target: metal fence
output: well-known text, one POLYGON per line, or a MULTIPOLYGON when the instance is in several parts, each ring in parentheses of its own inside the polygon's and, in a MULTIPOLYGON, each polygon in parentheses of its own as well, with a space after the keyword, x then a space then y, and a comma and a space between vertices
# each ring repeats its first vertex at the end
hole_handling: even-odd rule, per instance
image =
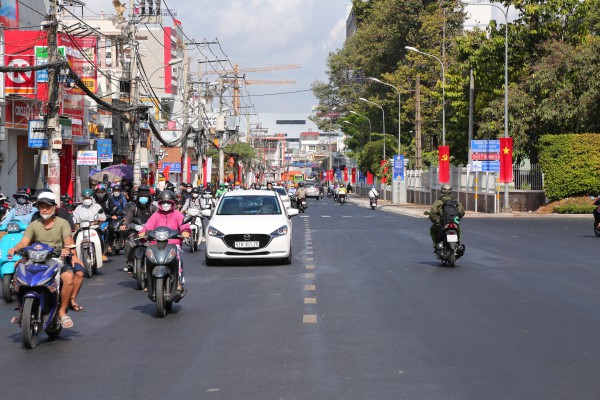
POLYGON ((542 170, 539 164, 533 164, 529 165, 513 165, 513 178, 514 180, 513 185, 516 190, 544 190, 544 182, 542 170))

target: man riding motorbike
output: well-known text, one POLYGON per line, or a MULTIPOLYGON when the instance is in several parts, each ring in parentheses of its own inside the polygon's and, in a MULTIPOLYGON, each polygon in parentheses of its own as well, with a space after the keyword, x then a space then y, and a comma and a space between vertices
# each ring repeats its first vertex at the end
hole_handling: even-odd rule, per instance
MULTIPOLYGON (((92 190, 90 189, 84 189, 82 192, 82 204, 76 207, 73 213, 73 220, 78 224, 84 221, 93 221, 104 222, 107 217, 101 205, 95 202, 92 190)), ((103 251, 102 257, 102 261, 105 262, 109 259, 106 256, 103 251)), ((100 238, 101 236, 101 231, 98 227, 97 232, 100 238)), ((101 240, 102 249, 105 249, 105 243, 101 240)))
POLYGON ((181 209, 184 205, 188 199, 192 197, 193 186, 191 183, 187 183, 186 185, 185 183, 185 190, 182 191, 178 205, 179 209, 181 210, 181 209))
POLYGON ((297 208, 300 209, 300 204, 302 201, 306 201, 307 194, 306 189, 303 182, 299 182, 301 183, 298 183, 298 188, 295 194, 296 196, 296 200, 297 208))
MULTIPOLYGON (((159 208, 152 202, 152 195, 150 189, 147 185, 140 185, 137 191, 137 196, 136 200, 129 209, 124 219, 124 222, 120 229, 124 230, 128 230, 128 225, 132 223, 134 219, 139 219, 141 225, 146 224, 149 219, 159 208)), ((133 266, 133 259, 134 255, 132 251, 132 244, 129 238, 125 242, 125 246, 124 250, 126 258, 126 267, 123 269, 128 272, 132 272, 133 266)))
MULTIPOLYGON (((112 194, 108 201, 108 215, 112 220, 116 220, 122 218, 126 214, 126 210, 127 201, 122 194, 122 187, 118 184, 112 187, 112 194)), ((112 255, 113 249, 113 245, 115 238, 115 228, 113 224, 109 223, 108 227, 107 248, 107 252, 112 255)))
MULTIPOLYGON (((83 282, 83 265, 69 246, 74 245, 70 227, 67 221, 55 215, 57 207, 57 199, 55 194, 51 192, 43 192, 38 195, 36 203, 40 213, 41 218, 29 224, 20 242, 14 247, 8 250, 8 255, 13 256, 16 251, 24 248, 34 243, 43 243, 55 248, 61 248, 63 256, 71 254, 72 258, 71 263, 63 265, 60 276, 61 283, 61 304, 58 316, 63 328, 73 328, 73 321, 67 314, 67 307, 77 311, 83 311, 82 307, 77 304, 76 297, 83 282)), ((12 319, 11 322, 20 323, 19 316, 12 319)))
MULTIPOLYGON (((167 227, 174 230, 178 230, 183 238, 189 237, 191 232, 190 224, 183 223, 184 215, 176 209, 176 196, 172 191, 166 190, 162 190, 158 197, 158 211, 153 214, 148 220, 142 229, 138 233, 140 237, 144 237, 146 232, 162 226, 167 227)), ((183 259, 179 258, 179 272, 180 280, 177 289, 181 294, 181 298, 185 293, 184 285, 185 281, 183 274, 183 259)), ((169 239, 169 244, 176 244, 181 254, 182 239, 169 239)))
POLYGON ((219 188, 216 192, 216 198, 219 198, 228 191, 225 188, 225 186, 222 182, 219 186, 219 188))
MULTIPOLYGON (((457 200, 453 198, 451 186, 447 183, 444 183, 441 187, 441 195, 432 205, 429 215, 429 219, 431 220, 432 224, 430 228, 430 236, 432 240, 433 247, 435 252, 438 241, 438 233, 443 224, 443 215, 444 202, 451 201, 455 201, 458 207, 459 218, 463 218, 465 214, 465 210, 462 204, 457 200)), ((460 225, 457 223, 458 234, 460 239, 460 225)))
POLYGON ((38 211, 36 207, 30 202, 31 198, 29 189, 25 187, 20 187, 17 191, 13 196, 17 202, 12 209, 8 213, 0 226, 4 231, 10 221, 16 220, 29 225, 33 215, 38 211))

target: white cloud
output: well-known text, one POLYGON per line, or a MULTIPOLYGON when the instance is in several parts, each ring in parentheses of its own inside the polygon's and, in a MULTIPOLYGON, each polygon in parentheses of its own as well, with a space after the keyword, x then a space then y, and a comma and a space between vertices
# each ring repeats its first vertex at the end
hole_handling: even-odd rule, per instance
POLYGON ((328 39, 322 42, 322 50, 331 50, 336 47, 342 44, 346 34, 346 21, 344 18, 340 18, 331 31, 330 30, 328 39))

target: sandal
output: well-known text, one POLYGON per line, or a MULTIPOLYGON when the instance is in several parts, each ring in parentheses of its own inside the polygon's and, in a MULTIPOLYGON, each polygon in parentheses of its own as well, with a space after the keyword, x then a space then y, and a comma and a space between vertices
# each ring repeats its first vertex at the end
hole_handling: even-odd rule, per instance
POLYGON ((82 312, 84 311, 84 307, 79 305, 72 300, 68 307, 69 310, 72 310, 76 312, 82 312))
POLYGON ((66 315, 59 319, 59 323, 61 324, 62 328, 67 329, 71 328, 75 325, 74 324, 71 318, 67 315, 66 315))

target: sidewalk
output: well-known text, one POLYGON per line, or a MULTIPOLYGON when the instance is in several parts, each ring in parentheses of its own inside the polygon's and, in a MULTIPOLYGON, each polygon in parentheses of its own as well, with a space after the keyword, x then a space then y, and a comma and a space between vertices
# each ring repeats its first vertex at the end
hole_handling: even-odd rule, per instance
MULTIPOLYGON (((552 214, 529 212, 497 213, 476 213, 473 211, 466 211, 466 217, 471 218, 575 218, 590 219, 592 215, 584 214, 552 214)), ((431 209, 430 205, 417 204, 413 203, 405 203, 397 205, 392 205, 391 201, 379 199, 376 210, 380 210, 410 216, 416 218, 429 218, 422 213, 431 209)), ((369 208, 369 199, 366 197, 360 197, 355 194, 348 194, 348 202, 369 208)))

